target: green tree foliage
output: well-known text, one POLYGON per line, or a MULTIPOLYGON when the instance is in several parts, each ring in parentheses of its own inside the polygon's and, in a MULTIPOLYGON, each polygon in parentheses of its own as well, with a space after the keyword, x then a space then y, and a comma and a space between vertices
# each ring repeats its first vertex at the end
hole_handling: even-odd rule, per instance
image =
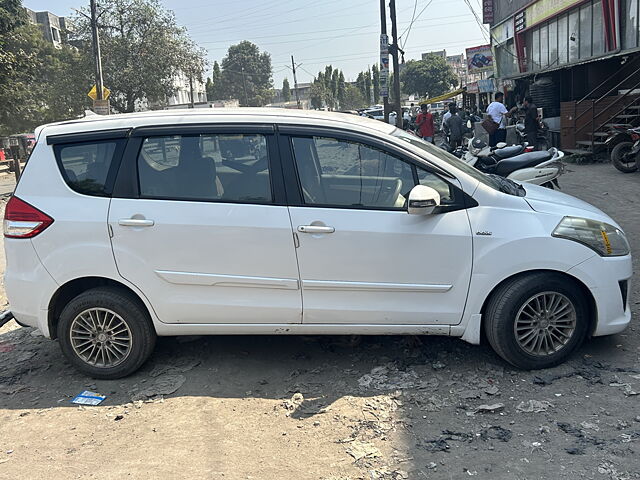
POLYGON ((282 90, 282 97, 283 101, 288 102, 291 100, 291 92, 289 82, 287 78, 286 77, 283 81, 282 90))
POLYGON ((380 73, 378 65, 374 64, 371 69, 372 80, 373 98, 373 103, 378 105, 380 98, 380 73))
POLYGON ((457 78, 453 70, 441 56, 430 55, 422 60, 411 60, 407 62, 401 74, 401 81, 403 93, 412 94, 416 94, 420 96, 437 96, 445 93, 457 85, 457 78))
POLYGON ((367 101, 371 101, 372 97, 372 78, 370 70, 367 69, 364 73, 364 90, 365 98, 367 101))
POLYGON ((353 85, 349 84, 345 86, 344 97, 343 101, 341 102, 340 107, 343 110, 353 110, 362 108, 366 107, 368 103, 362 94, 359 88, 353 85))
POLYGON ((270 102, 273 96, 273 86, 271 57, 269 53, 260 51, 256 45, 246 40, 229 47, 227 55, 222 62, 222 72, 221 81, 224 97, 230 99, 234 98, 240 100, 240 104, 244 106, 262 106, 270 102))
POLYGON ((86 61, 77 51, 66 46, 58 50, 45 41, 38 27, 30 24, 19 0, 2 0, 0 4, 0 134, 5 135, 29 131, 39 124, 77 117, 81 115, 88 100, 86 96, 90 83, 85 74, 86 61))
POLYGON ((218 100, 223 98, 221 90, 221 70, 218 62, 214 61, 212 72, 212 76, 207 79, 206 87, 207 97, 208 100, 218 100))
MULTIPOLYGON (((201 79, 205 62, 205 53, 197 48, 189 38, 184 28, 178 26, 173 13, 164 9, 158 0, 101 0, 100 7, 102 13, 99 20, 103 73, 105 86, 112 90, 111 107, 120 112, 131 112, 146 105, 146 101, 152 104, 163 104, 167 98, 175 93, 175 78, 180 72, 192 78, 201 79)), ((83 15, 74 18, 75 34, 69 39, 78 45, 84 55, 91 57, 91 33, 89 20, 83 15)))
POLYGON ((337 99, 341 109, 345 109, 344 105, 346 97, 346 84, 344 74, 340 70, 338 78, 337 99))
POLYGON ((343 105, 345 100, 346 88, 347 87, 343 72, 338 69, 328 65, 324 70, 319 72, 315 78, 311 88, 311 106, 316 109, 327 108, 331 110, 346 109, 343 105))

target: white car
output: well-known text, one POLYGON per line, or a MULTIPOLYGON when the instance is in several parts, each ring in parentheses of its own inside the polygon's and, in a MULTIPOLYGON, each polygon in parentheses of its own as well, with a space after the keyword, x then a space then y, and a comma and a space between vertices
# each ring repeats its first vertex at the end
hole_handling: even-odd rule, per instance
POLYGON ((119 378, 138 369, 153 351, 156 335, 251 334, 428 334, 453 336, 478 345, 484 337, 501 357, 520 368, 545 368, 563 362, 587 337, 620 333, 631 322, 628 296, 632 265, 628 242, 617 223, 595 207, 570 196, 533 185, 522 186, 502 178, 486 176, 438 148, 385 123, 350 115, 275 109, 221 109, 138 113, 89 118, 38 127, 36 146, 5 213, 6 285, 11 311, 19 323, 38 328, 47 338, 58 338, 63 352, 78 369, 97 378, 119 378))

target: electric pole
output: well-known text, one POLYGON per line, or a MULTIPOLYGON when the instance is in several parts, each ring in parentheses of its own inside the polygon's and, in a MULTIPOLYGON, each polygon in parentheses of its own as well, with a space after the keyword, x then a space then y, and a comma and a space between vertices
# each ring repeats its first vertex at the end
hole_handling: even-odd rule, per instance
POLYGON ((242 65, 241 70, 243 82, 244 97, 244 106, 248 106, 247 101, 247 95, 246 84, 244 68, 242 65))
MULTIPOLYGON (((386 17, 385 0, 380 0, 381 29, 381 35, 387 36, 386 17)), ((383 104, 384 120, 387 124, 389 120, 389 109, 388 96, 383 95, 383 104)), ((385 80, 387 82, 386 89, 388 94, 388 76, 384 76, 385 80)), ((381 69, 386 67, 380 65, 381 69)))
POLYGON ((392 32, 393 42, 392 49, 390 45, 390 52, 393 57, 393 65, 394 79, 393 83, 394 101, 394 109, 396 112, 396 126, 401 129, 403 125, 403 119, 400 96, 400 85, 399 58, 400 50, 398 40, 395 0, 390 0, 390 17, 392 25, 392 32))
POLYGON ((301 109, 301 104, 299 99, 298 88, 296 73, 296 66, 294 62, 294 57, 295 56, 291 55, 292 68, 294 83, 294 89, 296 100, 298 110, 299 109, 301 109))
POLYGON ((103 83, 101 59, 97 21, 97 11, 96 0, 90 0, 91 25, 93 44, 93 51, 95 60, 96 90, 96 96, 97 100, 103 100, 103 83))

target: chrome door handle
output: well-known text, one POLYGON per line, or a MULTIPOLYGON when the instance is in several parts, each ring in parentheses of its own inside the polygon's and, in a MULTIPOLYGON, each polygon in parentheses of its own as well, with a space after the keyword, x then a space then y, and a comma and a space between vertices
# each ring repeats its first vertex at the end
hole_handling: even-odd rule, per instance
POLYGON ((155 225, 153 220, 141 219, 129 218, 127 219, 119 219, 118 224, 122 226, 141 227, 147 227, 155 225))
POLYGON ((316 234, 325 233, 334 233, 336 228, 330 226, 310 225, 300 225, 297 229, 299 232, 304 233, 316 234))

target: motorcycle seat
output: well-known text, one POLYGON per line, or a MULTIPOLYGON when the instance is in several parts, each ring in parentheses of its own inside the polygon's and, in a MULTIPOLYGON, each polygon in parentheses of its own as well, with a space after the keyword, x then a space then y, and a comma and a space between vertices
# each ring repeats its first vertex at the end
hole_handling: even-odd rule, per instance
POLYGON ((521 145, 515 145, 506 147, 497 149, 493 152, 496 157, 502 159, 513 157, 522 153, 525 149, 525 147, 521 145))
POLYGON ((502 160, 497 164, 495 173, 505 177, 515 171, 520 169, 533 167, 552 158, 552 154, 548 151, 535 151, 526 153, 502 160))

